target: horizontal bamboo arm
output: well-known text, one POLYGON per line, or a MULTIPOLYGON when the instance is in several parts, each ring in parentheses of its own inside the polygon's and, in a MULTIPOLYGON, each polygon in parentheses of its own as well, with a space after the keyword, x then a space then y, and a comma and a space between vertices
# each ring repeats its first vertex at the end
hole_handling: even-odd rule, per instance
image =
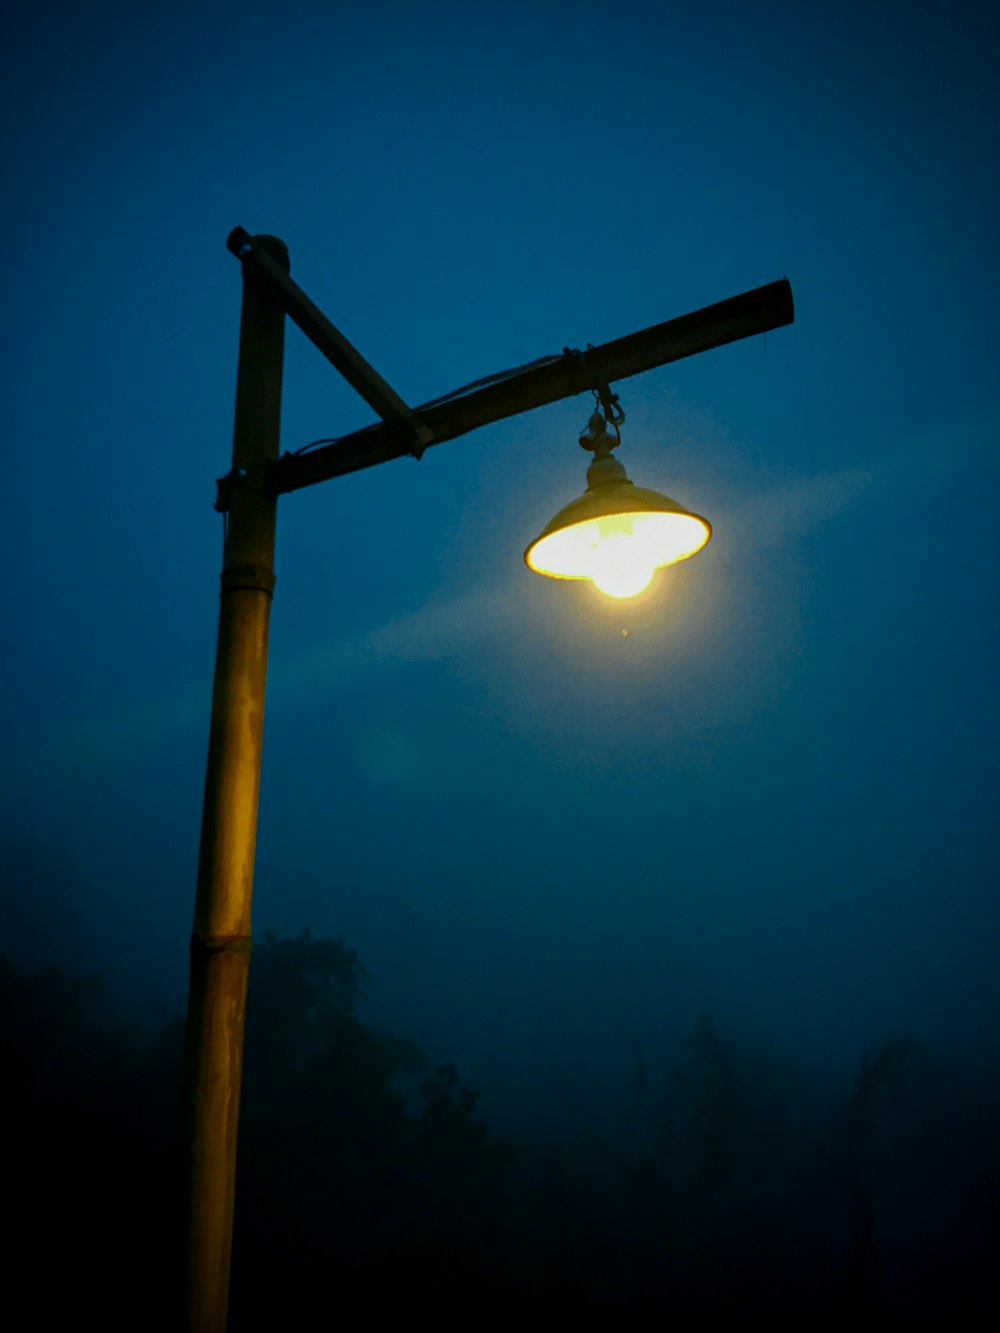
MULTIPOLYGON (((595 377, 609 384, 680 359, 794 322, 794 308, 790 284, 785 278, 740 295, 587 350, 585 363, 579 356, 565 355, 483 387, 415 409, 415 415, 432 437, 427 443, 439 444, 486 425, 595 388, 595 377)), ((285 455, 268 466, 267 487, 273 493, 288 492, 413 453, 411 444, 396 425, 381 422, 347 435, 310 453, 285 455)))

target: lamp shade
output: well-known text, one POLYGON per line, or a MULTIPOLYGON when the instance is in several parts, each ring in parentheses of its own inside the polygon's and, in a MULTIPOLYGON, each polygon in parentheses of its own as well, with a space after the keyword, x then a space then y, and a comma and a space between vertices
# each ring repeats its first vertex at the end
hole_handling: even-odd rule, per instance
POLYGON ((648 586, 656 569, 681 561, 702 549, 711 537, 711 524, 666 495, 633 484, 616 458, 598 458, 588 469, 588 490, 561 509, 525 551, 525 562, 536 573, 561 579, 591 579, 605 594, 620 598, 634 596, 648 586))

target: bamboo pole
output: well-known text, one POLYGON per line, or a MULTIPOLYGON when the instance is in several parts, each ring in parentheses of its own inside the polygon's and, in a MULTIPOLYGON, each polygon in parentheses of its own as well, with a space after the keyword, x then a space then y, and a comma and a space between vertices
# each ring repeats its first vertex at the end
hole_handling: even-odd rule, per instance
MULTIPOLYGON (((278 457, 285 312, 247 267, 244 276, 233 451, 234 485, 229 496, 229 517, 221 584, 220 615, 191 960, 183 1107, 183 1145, 186 1158, 184 1322, 188 1333, 225 1333, 227 1318, 237 1138, 251 935, 250 917, 261 762, 269 614, 272 595, 276 500, 259 485, 265 464, 278 457)), ((287 269, 287 248, 275 238, 258 237, 273 258, 287 269)))

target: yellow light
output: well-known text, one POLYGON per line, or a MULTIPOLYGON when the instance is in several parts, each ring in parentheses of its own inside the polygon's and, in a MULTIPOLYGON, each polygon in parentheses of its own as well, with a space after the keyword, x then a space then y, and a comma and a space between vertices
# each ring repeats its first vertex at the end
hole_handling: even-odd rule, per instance
MULTIPOLYGON (((607 595, 616 598, 627 598, 637 595, 648 587, 655 571, 655 564, 647 552, 637 548, 636 543, 638 539, 627 532, 613 533, 606 535, 602 534, 592 552, 591 577, 596 586, 607 595)), ((607 519, 598 525, 603 528, 616 521, 607 519)))
POLYGON ((685 559, 702 549, 712 534, 707 521, 683 509, 675 500, 622 480, 594 487, 562 510, 524 554, 527 563, 535 572, 554 578, 591 579, 600 590, 615 598, 628 598, 645 590, 657 569, 685 559))

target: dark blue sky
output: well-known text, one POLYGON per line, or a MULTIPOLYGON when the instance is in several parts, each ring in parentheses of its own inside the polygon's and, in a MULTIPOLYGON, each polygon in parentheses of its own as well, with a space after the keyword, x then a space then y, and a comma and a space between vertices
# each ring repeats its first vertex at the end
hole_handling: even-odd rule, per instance
MULTIPOLYGON (((729 1025, 839 1060, 890 1033, 996 1051, 997 485, 997 24, 980 4, 900 5, 295 4, 33 6, 5 40, 3 185, 7 588, 3 825, 11 837, 8 948, 27 957, 91 960, 167 1007, 184 995, 222 546, 212 480, 228 468, 240 298, 240 270, 223 245, 234 224, 286 239, 296 279, 406 399, 417 404, 497 369, 618 336, 787 275, 797 300, 794 326, 623 382, 623 458, 633 479, 673 494, 714 523, 714 541, 633 606, 529 574, 522 549, 585 479, 576 436, 591 406, 575 399, 281 501, 255 910, 257 927, 345 934, 375 977, 371 1012, 459 1062, 496 1105, 542 1077, 568 1098, 642 1043, 663 1048, 705 1008, 729 1025)), ((293 327, 287 338, 284 448, 366 425, 371 413, 293 327)))

